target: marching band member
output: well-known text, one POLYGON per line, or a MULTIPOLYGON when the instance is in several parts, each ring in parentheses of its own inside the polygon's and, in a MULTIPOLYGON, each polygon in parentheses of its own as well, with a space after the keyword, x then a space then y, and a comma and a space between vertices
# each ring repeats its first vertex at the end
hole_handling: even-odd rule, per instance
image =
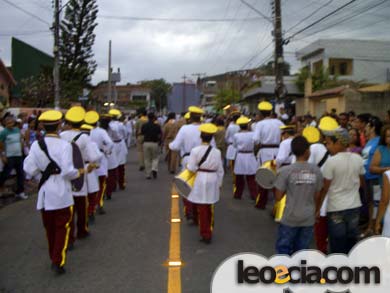
MULTIPOLYGON (((83 134, 80 129, 85 117, 85 110, 79 106, 75 106, 66 111, 65 118, 66 124, 70 125, 72 129, 61 132, 61 138, 70 143, 75 143, 78 147, 81 153, 84 164, 91 163, 95 164, 99 162, 103 154, 97 150, 92 143, 92 142, 88 135, 83 134)), ((84 183, 80 191, 74 191, 73 193, 75 205, 75 213, 77 213, 77 238, 81 239, 89 236, 87 213, 88 213, 87 206, 87 195, 88 191, 87 188, 86 175, 84 175, 84 183)), ((71 226, 70 247, 72 247, 75 240, 74 235, 74 224, 72 220, 71 226)), ((87 172, 91 172, 90 168, 87 172)))
MULTIPOLYGON (((123 123, 119 122, 119 119, 122 115, 120 111, 116 109, 111 109, 108 114, 112 116, 112 120, 109 124, 109 128, 108 133, 115 144, 114 149, 117 155, 118 163, 118 168, 117 181, 120 189, 123 190, 125 189, 125 165, 127 161, 127 156, 128 152, 125 141, 127 135, 126 130, 123 123)), ((115 186, 114 190, 117 188, 115 186)))
POLYGON ((253 132, 248 130, 248 126, 250 121, 251 120, 244 116, 241 116, 235 123, 241 128, 240 132, 236 133, 233 138, 233 147, 237 150, 237 154, 234 166, 234 172, 236 179, 236 189, 234 193, 234 199, 241 199, 245 184, 245 178, 246 178, 251 197, 255 201, 258 193, 257 185, 255 181, 255 175, 258 168, 259 167, 258 162, 254 153, 254 147, 253 132))
MULTIPOLYGON (((264 119, 258 122, 256 125, 254 137, 254 142, 258 145, 259 149, 257 156, 261 167, 266 161, 274 160, 278 153, 279 146, 281 138, 280 127, 284 125, 280 120, 272 118, 271 115, 273 108, 272 104, 266 101, 258 103, 258 108, 264 119)), ((268 190, 265 189, 259 186, 259 194, 257 198, 255 207, 261 209, 265 209, 268 199, 268 190)))
POLYGON ((24 162, 24 171, 32 177, 42 174, 39 186, 37 205, 37 209, 41 211, 43 223, 47 234, 49 253, 52 263, 52 269, 55 273, 60 274, 66 273, 64 267, 66 260, 66 256, 70 234, 70 227, 73 216, 73 206, 74 202, 72 194, 72 187, 70 181, 84 175, 84 169, 78 170, 74 168, 72 156, 72 147, 67 141, 63 140, 59 137, 58 132, 62 117, 62 113, 55 110, 49 110, 40 115, 39 120, 46 132, 45 138, 32 144, 30 151, 24 162))
POLYGON ((112 153, 114 145, 106 130, 100 127, 97 127, 97 122, 99 121, 100 117, 98 113, 94 111, 90 111, 86 113, 85 122, 94 127, 90 132, 90 137, 92 141, 96 143, 100 151, 104 154, 100 162, 99 168, 96 169, 95 172, 98 178, 99 184, 99 190, 96 197, 97 211, 101 215, 106 213, 103 207, 104 203, 104 195, 106 191, 107 180, 108 172, 108 158, 112 153))
POLYGON ((198 217, 201 239, 201 241, 207 244, 211 243, 213 227, 214 225, 214 204, 219 200, 224 172, 221 157, 220 151, 214 147, 212 147, 210 143, 214 134, 217 132, 217 128, 214 124, 208 123, 200 126, 199 128, 201 135, 202 144, 192 149, 189 156, 187 167, 189 171, 197 173, 193 187, 187 199, 194 204, 194 210, 198 217))
POLYGON ((275 160, 276 166, 278 169, 283 166, 286 166, 291 164, 293 160, 293 156, 291 148, 291 143, 294 137, 295 133, 295 126, 293 125, 288 125, 286 126, 282 126, 280 127, 281 131, 282 143, 281 141, 280 146, 275 160))
POLYGON ((240 113, 237 111, 235 111, 231 113, 231 119, 232 119, 229 125, 226 130, 225 136, 225 140, 227 145, 226 158, 227 161, 230 166, 233 177, 233 193, 237 192, 236 191, 236 182, 234 172, 234 165, 237 153, 237 152, 233 145, 233 141, 234 135, 240 131, 240 127, 236 124, 237 119, 240 117, 240 113))
MULTIPOLYGON (((202 109, 194 106, 189 106, 188 110, 190 114, 191 124, 183 125, 178 132, 174 140, 169 144, 169 148, 174 151, 180 151, 182 159, 181 164, 183 169, 187 168, 188 158, 192 149, 202 144, 199 127, 201 122, 201 117, 204 112, 202 109)), ((187 199, 183 198, 185 217, 186 215, 187 220, 193 220, 193 205, 187 199)))

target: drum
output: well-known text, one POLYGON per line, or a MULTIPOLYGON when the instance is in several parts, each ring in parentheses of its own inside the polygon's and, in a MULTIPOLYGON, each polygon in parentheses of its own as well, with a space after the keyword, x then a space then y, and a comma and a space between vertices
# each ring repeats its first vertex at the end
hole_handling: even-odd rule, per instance
POLYGON ((258 184, 265 189, 273 189, 276 178, 276 167, 274 162, 272 161, 266 161, 256 172, 255 179, 258 184))
POLYGON ((176 187, 179 194, 180 195, 186 198, 188 197, 191 191, 195 181, 196 175, 197 174, 192 172, 187 169, 185 169, 179 174, 174 178, 174 183, 176 187))
MULTIPOLYGON (((262 187, 265 189, 270 189, 274 188, 274 186, 276 179, 276 165, 274 161, 267 161, 257 170, 255 178, 257 183, 262 187)), ((286 204, 286 196, 285 196, 279 201, 275 202, 274 208, 273 209, 273 213, 272 213, 276 222, 280 222, 282 218, 286 204)))

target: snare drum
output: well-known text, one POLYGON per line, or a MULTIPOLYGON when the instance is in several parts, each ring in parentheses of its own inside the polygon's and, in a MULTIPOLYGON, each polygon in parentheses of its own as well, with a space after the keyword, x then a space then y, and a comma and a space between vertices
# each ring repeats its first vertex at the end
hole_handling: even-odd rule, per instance
POLYGON ((186 198, 188 197, 191 191, 195 181, 196 175, 196 173, 192 172, 187 169, 186 169, 181 172, 181 173, 174 177, 174 183, 176 187, 179 194, 180 195, 186 198))

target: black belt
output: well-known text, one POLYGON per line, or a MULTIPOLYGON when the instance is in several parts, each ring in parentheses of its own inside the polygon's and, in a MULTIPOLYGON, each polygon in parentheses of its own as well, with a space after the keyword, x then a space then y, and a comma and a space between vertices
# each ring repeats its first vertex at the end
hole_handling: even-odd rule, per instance
POLYGON ((213 170, 203 169, 199 169, 196 171, 201 172, 212 173, 216 173, 217 171, 218 170, 213 170))
POLYGON ((260 144, 260 149, 267 148, 279 148, 279 144, 262 144, 261 146, 260 144))
POLYGON ((183 158, 190 155, 190 153, 186 153, 181 157, 183 158))
POLYGON ((252 151, 238 151, 238 153, 242 153, 246 154, 255 153, 252 151))
POLYGON ((123 140, 121 139, 119 140, 114 140, 114 143, 119 143, 123 140))
POLYGON ((292 164, 290 163, 283 163, 281 166, 281 167, 286 166, 288 166, 292 164))

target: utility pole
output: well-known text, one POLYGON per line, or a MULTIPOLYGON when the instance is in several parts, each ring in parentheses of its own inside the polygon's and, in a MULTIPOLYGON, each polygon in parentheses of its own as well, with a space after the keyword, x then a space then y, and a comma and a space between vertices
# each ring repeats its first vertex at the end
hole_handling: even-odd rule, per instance
POLYGON ((112 75, 111 60, 111 39, 109 42, 108 65, 108 93, 107 102, 110 103, 112 102, 112 96, 111 79, 112 75))
POLYGON ((59 48, 60 20, 60 12, 59 8, 60 4, 60 0, 55 0, 54 15, 54 49, 53 47, 54 59, 53 77, 54 85, 54 105, 55 109, 60 109, 60 87, 59 66, 59 48))
POLYGON ((283 49, 282 21, 281 14, 281 0, 273 0, 272 8, 274 15, 274 29, 275 51, 275 94, 278 99, 283 99, 287 94, 283 79, 284 64, 283 49))
POLYGON ((187 76, 184 74, 182 78, 183 78, 183 93, 182 108, 183 109, 182 112, 186 112, 187 111, 186 108, 186 82, 187 76))

